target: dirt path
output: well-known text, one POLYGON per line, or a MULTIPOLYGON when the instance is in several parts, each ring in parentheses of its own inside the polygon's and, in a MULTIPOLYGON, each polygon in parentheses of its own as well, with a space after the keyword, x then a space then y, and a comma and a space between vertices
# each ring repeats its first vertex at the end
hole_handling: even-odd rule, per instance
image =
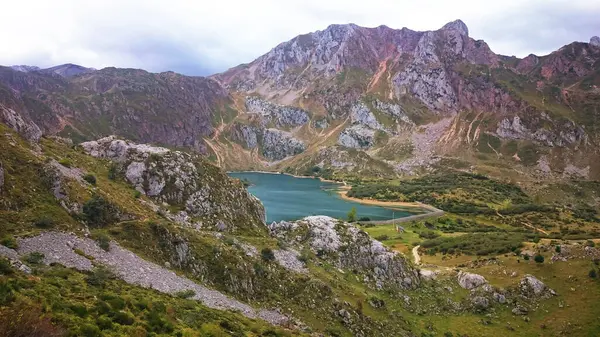
POLYGON ((551 235, 548 232, 540 228, 538 228, 528 223, 523 222, 522 224, 534 230, 535 231, 537 231, 546 235, 551 235))
POLYGON ((221 167, 222 162, 223 162, 222 158, 217 149, 217 146, 213 144, 211 140, 205 139, 205 142, 211 149, 215 154, 217 158, 217 166, 221 167))
POLYGON ((420 245, 417 245, 412 249, 412 253, 414 258, 414 261, 415 265, 419 265, 421 264, 421 260, 419 255, 418 250, 420 247, 420 245))
POLYGON ((388 58, 387 58, 380 62, 378 70, 372 79, 368 86, 367 92, 371 91, 375 85, 376 85, 379 80, 381 76, 387 69, 387 63, 390 58, 389 56, 388 58))

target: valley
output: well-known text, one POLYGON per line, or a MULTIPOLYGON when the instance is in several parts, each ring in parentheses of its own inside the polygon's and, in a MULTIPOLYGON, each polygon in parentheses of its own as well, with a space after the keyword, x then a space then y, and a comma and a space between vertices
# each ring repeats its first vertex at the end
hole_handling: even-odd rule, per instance
POLYGON ((458 19, 431 31, 337 24, 285 41, 252 62, 206 77, 115 68, 94 69, 70 64, 44 69, 31 66, 0 67, 0 336, 29 336, 39 330, 38 336, 410 336, 600 336, 600 205, 600 39, 570 43, 545 56, 510 57, 494 53, 485 41, 471 38, 466 24, 458 19))

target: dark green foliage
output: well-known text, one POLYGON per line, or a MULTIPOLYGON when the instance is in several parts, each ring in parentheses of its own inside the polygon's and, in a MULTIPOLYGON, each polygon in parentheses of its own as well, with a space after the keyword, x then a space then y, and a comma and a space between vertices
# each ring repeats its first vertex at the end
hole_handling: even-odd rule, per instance
POLYGON ((504 254, 515 250, 522 247, 523 235, 512 233, 475 233, 452 237, 440 237, 424 241, 421 246, 429 249, 434 253, 440 252, 443 253, 461 253, 471 255, 491 255, 504 254))
POLYGON ((586 246, 591 247, 595 247, 595 242, 591 240, 587 240, 586 242, 586 246))
POLYGON ((119 311, 114 314, 113 319, 114 322, 123 325, 131 325, 134 323, 135 319, 132 315, 124 311, 119 311))
POLYGON ((440 236, 441 235, 437 233, 432 231, 424 231, 419 233, 419 237, 423 239, 434 239, 440 236))
POLYGON ((110 247, 110 238, 107 234, 103 233, 100 233, 96 235, 95 239, 99 247, 106 251, 109 251, 110 247))
POLYGON ((523 259, 524 257, 524 260, 529 261, 530 260, 530 256, 528 255, 524 255, 523 259))
POLYGON ((112 224, 118 220, 118 211, 117 207, 112 204, 101 196, 95 194, 92 198, 83 205, 83 213, 85 217, 88 224, 93 227, 103 227, 112 224))
POLYGON ((347 218, 348 222, 354 222, 356 221, 357 211, 355 207, 351 207, 353 208, 347 213, 347 218))
POLYGON ((544 260, 545 260, 543 256, 538 254, 534 257, 534 261, 537 263, 541 263, 540 264, 544 262, 544 260))
POLYGON ((119 168, 117 164, 113 163, 112 163, 109 168, 108 171, 108 178, 113 181, 117 179, 119 174, 119 168))
POLYGON ((384 241, 389 240, 389 236, 384 234, 385 235, 380 235, 376 237, 375 236, 375 240, 380 241, 384 241))
POLYGON ((179 298, 188 299, 194 297, 196 294, 194 290, 189 289, 187 290, 180 291, 176 293, 175 292, 175 296, 179 298))
POLYGON ((561 249, 560 245, 557 245, 555 248, 555 252, 558 253, 562 252, 561 251, 561 249))
POLYGON ((115 278, 114 274, 107 268, 102 266, 98 266, 87 276, 86 281, 89 285, 96 286, 103 286, 106 282, 115 278))
POLYGON ((134 197, 135 199, 139 199, 141 197, 142 193, 140 191, 136 190, 134 192, 134 197))
POLYGON ((80 327, 80 336, 89 337, 99 337, 103 336, 103 335, 99 327, 95 325, 89 324, 85 324, 80 327))
POLYGON ((273 251, 269 248, 263 248, 261 251, 261 256, 264 261, 269 262, 274 261, 275 257, 273 251))
POLYGON ((96 177, 94 175, 90 174, 87 174, 83 176, 83 179, 87 182, 92 185, 96 185, 96 177))
POLYGON ((3 258, 0 258, 0 275, 9 275, 13 273, 14 271, 10 263, 7 259, 3 258))
POLYGON ((48 217, 42 217, 34 221, 33 225, 39 228, 47 229, 53 227, 54 225, 54 220, 48 217))
POLYGON ((30 264, 41 264, 43 261, 45 257, 46 256, 42 253, 38 252, 32 252, 25 257, 25 261, 30 264))
POLYGON ((60 164, 66 167, 70 168, 72 165, 72 164, 71 160, 67 158, 63 158, 58 161, 59 163, 60 164))
POLYGON ((18 247, 17 241, 16 240, 13 236, 7 235, 8 236, 4 236, 0 241, 0 244, 6 247, 13 249, 17 249, 18 247))
POLYGON ((597 273, 595 269, 591 269, 588 274, 589 277, 591 278, 595 278, 597 277, 597 273))
POLYGON ((363 222, 367 222, 372 220, 368 217, 361 217, 357 220, 360 222, 362 221, 363 222))

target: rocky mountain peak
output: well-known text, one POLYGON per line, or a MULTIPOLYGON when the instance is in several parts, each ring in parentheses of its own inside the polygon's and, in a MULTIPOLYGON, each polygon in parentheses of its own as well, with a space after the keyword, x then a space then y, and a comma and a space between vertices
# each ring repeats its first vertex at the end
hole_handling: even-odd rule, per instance
POLYGON ((459 19, 448 23, 443 26, 441 30, 453 30, 459 32, 461 35, 468 36, 468 29, 467 25, 461 20, 459 19))
POLYGON ((596 36, 593 36, 590 40, 590 45, 598 47, 600 47, 600 37, 596 36))

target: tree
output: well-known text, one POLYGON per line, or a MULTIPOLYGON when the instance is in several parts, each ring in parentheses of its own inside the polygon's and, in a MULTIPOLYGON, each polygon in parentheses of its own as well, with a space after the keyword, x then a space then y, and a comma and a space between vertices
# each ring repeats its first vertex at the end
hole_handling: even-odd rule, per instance
POLYGON ((83 212, 87 221, 89 226, 96 227, 101 227, 109 225, 117 221, 118 219, 118 209, 112 204, 102 197, 98 195, 94 195, 92 198, 83 205, 83 212))
POLYGON ((275 259, 274 252, 269 248, 263 248, 261 251, 261 256, 264 261, 269 262, 274 260, 275 259))
POLYGON ((595 269, 591 269, 588 274, 589 277, 591 278, 595 278, 597 277, 597 273, 595 269))
POLYGON ((558 253, 562 252, 561 251, 561 246, 559 245, 558 244, 555 248, 555 252, 558 253))
POLYGON ((544 262, 544 257, 541 255, 539 254, 534 257, 534 261, 537 263, 541 263, 540 264, 544 262))
POLYGON ((356 221, 357 211, 355 207, 351 207, 353 208, 347 213, 347 216, 348 222, 354 222, 356 221))

